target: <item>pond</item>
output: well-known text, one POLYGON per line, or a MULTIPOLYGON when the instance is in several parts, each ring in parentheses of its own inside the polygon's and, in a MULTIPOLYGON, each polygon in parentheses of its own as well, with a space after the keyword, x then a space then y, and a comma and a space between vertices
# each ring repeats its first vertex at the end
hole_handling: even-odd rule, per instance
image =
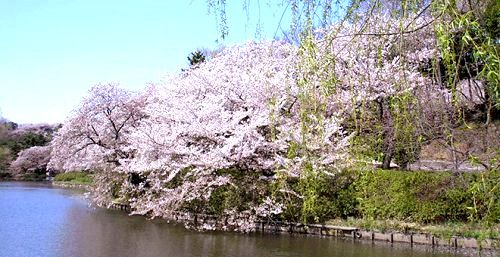
POLYGON ((381 257, 400 256, 427 257, 464 256, 462 252, 446 249, 437 249, 423 246, 411 248, 404 244, 391 245, 386 243, 374 244, 364 241, 334 238, 322 238, 314 236, 261 234, 245 234, 226 232, 199 232, 185 229, 182 225, 168 223, 162 220, 149 220, 139 216, 130 216, 120 211, 90 207, 80 191, 52 187, 50 184, 39 183, 0 182, 0 256, 83 256, 102 257, 117 256, 223 256, 290 256, 369 257, 381 257))

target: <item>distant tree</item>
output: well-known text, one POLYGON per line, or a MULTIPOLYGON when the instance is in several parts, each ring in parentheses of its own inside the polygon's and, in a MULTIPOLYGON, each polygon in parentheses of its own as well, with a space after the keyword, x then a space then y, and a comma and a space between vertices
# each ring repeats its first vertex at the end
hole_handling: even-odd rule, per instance
MULTIPOLYGON (((25 174, 28 170, 33 171, 35 166, 40 167, 33 164, 27 164, 28 159, 30 163, 36 162, 33 155, 40 149, 45 149, 44 147, 51 141, 52 135, 57 128, 57 126, 46 124, 31 124, 19 125, 16 123, 0 117, 0 177, 4 177, 14 175, 25 174), (29 151, 24 151, 28 149, 32 149, 29 151), (16 166, 13 168, 14 162, 16 166), (39 148, 32 148, 34 147, 41 147, 39 148)), ((43 174, 45 169, 38 168, 39 174, 43 174)), ((45 158, 48 158, 50 152, 45 151, 45 158)))
POLYGON ((1 177, 5 176, 1 174, 7 174, 7 172, 6 172, 8 168, 12 158, 12 155, 10 149, 4 146, 0 146, 0 177, 1 177))
POLYGON ((10 164, 10 169, 14 176, 22 176, 29 173, 36 174, 40 175, 45 173, 47 165, 50 159, 51 150, 51 146, 35 146, 21 151, 15 161, 10 164))
POLYGON ((190 63, 190 66, 193 66, 202 63, 206 61, 206 57, 204 53, 203 54, 200 50, 196 50, 196 51, 191 53, 187 58, 190 63))
POLYGON ((16 130, 18 128, 18 124, 14 122, 10 121, 3 121, 5 122, 1 121, 2 125, 3 126, 9 130, 16 130))
POLYGON ((6 125, 8 121, 3 118, 0 118, 0 178, 8 175, 7 171, 13 156, 9 147, 8 144, 10 140, 10 131, 8 126, 6 125))
POLYGON ((25 149, 27 149, 34 146, 44 146, 51 140, 42 134, 35 133, 31 132, 26 132, 28 133, 17 133, 13 135, 11 140, 9 143, 10 147, 12 150, 14 154, 16 154, 25 149))

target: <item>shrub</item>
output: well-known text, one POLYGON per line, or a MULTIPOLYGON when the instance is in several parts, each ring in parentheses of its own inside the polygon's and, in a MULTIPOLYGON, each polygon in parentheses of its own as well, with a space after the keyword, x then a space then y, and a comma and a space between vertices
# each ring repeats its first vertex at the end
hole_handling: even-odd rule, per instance
POLYGON ((344 171, 333 176, 329 176, 321 173, 316 177, 310 180, 306 183, 297 178, 289 178, 281 183, 286 183, 286 186, 281 186, 274 190, 274 195, 279 201, 284 202, 286 207, 281 215, 281 219, 288 221, 298 222, 321 223, 334 218, 346 218, 358 215, 357 207, 358 203, 356 199, 354 184, 357 176, 357 172, 348 171, 344 171), (313 204, 309 205, 306 211, 304 209, 304 198, 293 195, 286 194, 278 189, 285 188, 289 191, 310 193, 309 196, 314 199, 313 204))
POLYGON ((471 183, 475 180, 475 176, 470 174, 465 174, 462 176, 456 176, 448 172, 434 172, 420 171, 416 172, 376 170, 363 172, 358 181, 357 180, 358 200, 360 201, 359 210, 363 217, 367 218, 382 219, 395 219, 426 223, 449 221, 463 221, 467 220, 469 210, 472 205, 473 196, 470 189, 471 183))

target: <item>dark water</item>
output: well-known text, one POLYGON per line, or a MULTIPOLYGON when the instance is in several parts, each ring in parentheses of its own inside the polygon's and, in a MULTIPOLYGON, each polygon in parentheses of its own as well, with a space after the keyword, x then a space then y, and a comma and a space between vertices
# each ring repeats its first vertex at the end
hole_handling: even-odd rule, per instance
POLYGON ((428 257, 463 256, 459 252, 421 247, 411 248, 407 245, 374 244, 367 242, 327 238, 281 235, 255 234, 248 235, 223 232, 198 232, 187 230, 182 226, 170 224, 157 220, 153 221, 137 216, 129 216, 119 211, 90 208, 80 192, 64 189, 54 188, 46 184, 2 182, 0 186, 0 256, 89 256, 96 257, 121 256, 257 256, 288 256, 371 257, 384 257, 399 256, 428 257))

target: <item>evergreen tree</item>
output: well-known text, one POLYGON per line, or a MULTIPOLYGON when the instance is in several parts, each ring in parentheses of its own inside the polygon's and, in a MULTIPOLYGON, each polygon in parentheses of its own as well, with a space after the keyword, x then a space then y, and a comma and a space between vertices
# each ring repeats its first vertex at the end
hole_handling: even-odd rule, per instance
POLYGON ((193 66, 197 64, 205 62, 206 58, 204 54, 199 50, 196 51, 191 53, 187 58, 190 63, 190 66, 193 66))

